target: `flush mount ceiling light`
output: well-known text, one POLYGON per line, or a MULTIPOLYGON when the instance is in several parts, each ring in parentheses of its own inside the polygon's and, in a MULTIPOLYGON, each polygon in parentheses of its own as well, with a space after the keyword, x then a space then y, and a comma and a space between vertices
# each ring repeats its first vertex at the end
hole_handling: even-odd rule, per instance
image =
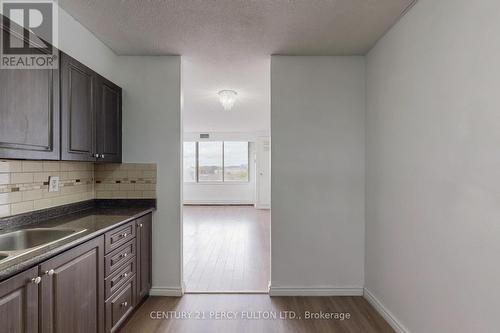
POLYGON ((230 111, 234 105, 236 101, 237 96, 237 92, 233 90, 222 90, 218 92, 219 100, 223 107, 226 111, 230 111))

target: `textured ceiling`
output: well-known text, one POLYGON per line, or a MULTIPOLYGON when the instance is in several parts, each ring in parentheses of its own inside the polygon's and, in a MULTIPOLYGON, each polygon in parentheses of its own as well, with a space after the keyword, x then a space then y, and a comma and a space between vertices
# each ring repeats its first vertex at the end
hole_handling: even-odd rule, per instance
POLYGON ((224 56, 257 54, 258 55, 281 54, 308 55, 341 55, 364 54, 373 46, 376 41, 400 16, 413 0, 59 0, 60 5, 90 30, 118 54, 151 55, 180 54, 185 55, 208 54, 224 56))
POLYGON ((414 0, 58 0, 61 6, 119 55, 183 55, 184 118, 187 130, 198 130, 200 126, 207 130, 228 131, 269 129, 269 55, 274 54, 301 55, 361 55, 366 53, 414 0), (230 115, 222 113, 215 102, 217 89, 236 89, 241 97, 234 110, 239 116, 230 115))

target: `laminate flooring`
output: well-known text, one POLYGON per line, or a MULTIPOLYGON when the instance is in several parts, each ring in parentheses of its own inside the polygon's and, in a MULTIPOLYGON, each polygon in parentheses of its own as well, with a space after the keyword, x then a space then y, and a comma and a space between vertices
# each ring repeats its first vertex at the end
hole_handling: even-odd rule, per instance
POLYGON ((150 297, 134 314, 120 332, 125 333, 269 333, 285 332, 299 333, 394 333, 393 329, 387 323, 363 297, 271 297, 267 295, 235 294, 186 294, 182 298, 170 297, 150 297), (316 316, 330 314, 331 318, 306 319, 307 311, 316 316))
POLYGON ((270 210, 257 210, 250 206, 184 206, 183 213, 183 237, 184 279, 186 292, 267 292, 270 273, 270 210))

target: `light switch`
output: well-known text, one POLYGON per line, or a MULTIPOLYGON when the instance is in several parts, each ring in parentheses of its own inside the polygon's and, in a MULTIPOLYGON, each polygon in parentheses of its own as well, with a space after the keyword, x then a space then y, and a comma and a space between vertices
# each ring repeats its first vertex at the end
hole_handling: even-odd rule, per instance
POLYGON ((55 176, 50 176, 49 179, 49 192, 55 192, 59 191, 59 177, 55 176))

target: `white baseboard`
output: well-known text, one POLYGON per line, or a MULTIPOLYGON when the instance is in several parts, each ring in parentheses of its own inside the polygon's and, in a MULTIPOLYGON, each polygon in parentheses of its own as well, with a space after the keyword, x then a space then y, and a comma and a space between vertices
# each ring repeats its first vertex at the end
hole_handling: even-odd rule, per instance
POLYGON ((152 287, 149 294, 151 296, 163 296, 180 297, 184 294, 181 287, 152 287))
POLYGON ((271 206, 269 205, 255 204, 255 208, 258 209, 271 209, 271 206))
POLYGON ((269 295, 272 296, 363 296, 363 287, 289 287, 273 286, 271 285, 269 289, 269 295))
POLYGON ((364 288, 364 292, 363 296, 377 311, 389 324, 397 333, 410 333, 410 331, 400 323, 394 315, 376 298, 374 294, 369 291, 368 289, 364 288))

